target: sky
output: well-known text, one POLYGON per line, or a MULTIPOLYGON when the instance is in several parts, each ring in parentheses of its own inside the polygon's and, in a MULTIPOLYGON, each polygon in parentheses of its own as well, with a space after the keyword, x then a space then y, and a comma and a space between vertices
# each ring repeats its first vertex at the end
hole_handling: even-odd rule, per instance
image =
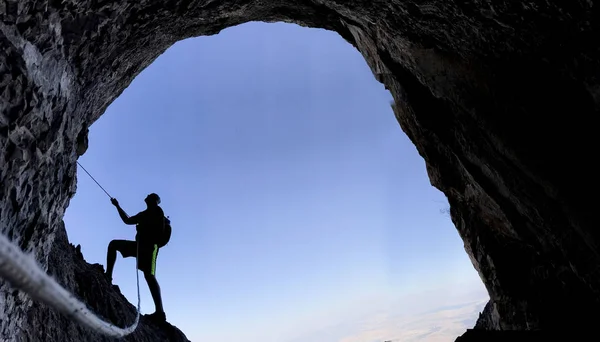
MULTIPOLYGON (((252 22, 224 30, 216 36, 190 38, 175 44, 145 69, 90 128, 89 148, 79 161, 131 216, 145 209, 144 197, 153 191, 160 195, 162 208, 171 220, 173 231, 170 243, 159 251, 156 276, 160 283, 167 320, 181 329, 191 341, 234 340, 249 342, 378 342, 399 339, 414 341, 451 341, 473 325, 488 296, 465 251, 460 237, 445 210, 449 206, 444 194, 430 185, 423 159, 397 123, 390 106, 393 97, 374 77, 361 54, 336 33, 289 24, 252 22)), ((106 265, 106 247, 112 239, 134 239, 135 227, 123 224, 106 194, 79 168, 77 190, 66 211, 65 222, 70 242, 81 246, 86 261, 106 265)), ((137 305, 135 259, 118 256, 113 280, 132 304, 137 305)), ((151 313, 155 309, 147 286, 140 272, 142 313, 151 313)))

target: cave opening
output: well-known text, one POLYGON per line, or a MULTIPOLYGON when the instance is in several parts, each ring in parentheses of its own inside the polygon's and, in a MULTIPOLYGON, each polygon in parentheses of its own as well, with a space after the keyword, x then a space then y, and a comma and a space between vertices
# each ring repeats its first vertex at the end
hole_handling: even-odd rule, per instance
MULTIPOLYGON (((599 240, 594 195, 600 191, 594 177, 600 172, 594 158, 597 148, 596 119, 600 106, 598 80, 598 12, 591 2, 538 2, 531 4, 431 1, 424 4, 413 1, 212 1, 79 1, 10 1, 0 5, 0 160, 0 192, 7 200, 0 203, 1 231, 77 294, 94 303, 94 293, 76 283, 99 269, 82 261, 75 246, 69 246, 62 218, 75 188, 78 155, 85 151, 85 131, 139 74, 175 42, 194 36, 213 35, 226 28, 251 21, 286 22, 335 31, 359 50, 377 78, 395 98, 394 113, 403 130, 424 159, 431 183, 448 197, 453 222, 491 297, 475 328, 493 330, 577 329, 597 323, 600 304, 599 240)), ((5 340, 67 339, 90 340, 90 335, 2 281, 0 291, 0 330, 5 340)), ((96 309, 108 315, 123 313, 108 303, 96 303, 96 309)), ((157 331, 143 325, 139 338, 156 335, 157 331)))
MULTIPOLYGON (((185 39, 173 45, 144 70, 89 129, 89 149, 78 159, 131 215, 143 209, 143 196, 157 191, 174 226, 172 242, 159 253, 157 271, 168 316, 192 339, 227 338, 299 340, 335 324, 371 323, 379 332, 370 338, 386 340, 399 338, 413 330, 435 328, 417 324, 396 328, 405 315, 430 315, 443 309, 457 315, 435 323, 442 327, 433 333, 453 339, 472 326, 488 296, 464 249, 463 243, 445 211, 448 205, 447 198, 430 184, 423 159, 398 124, 390 107, 390 93, 375 79, 363 56, 335 32, 283 23, 251 22, 225 29, 217 35, 185 39), (225 328, 226 324, 236 325, 236 333, 225 328)), ((122 224, 108 199, 84 173, 78 171, 77 192, 68 205, 64 219, 71 244, 80 244, 86 261, 105 265, 106 247, 111 238, 133 238, 135 230, 122 224)), ((118 256, 114 279, 131 303, 135 303, 135 262, 118 256)), ((340 337, 365 338, 370 331, 351 328, 334 332, 340 337)), ((153 312, 152 300, 142 279, 142 311, 153 312)))

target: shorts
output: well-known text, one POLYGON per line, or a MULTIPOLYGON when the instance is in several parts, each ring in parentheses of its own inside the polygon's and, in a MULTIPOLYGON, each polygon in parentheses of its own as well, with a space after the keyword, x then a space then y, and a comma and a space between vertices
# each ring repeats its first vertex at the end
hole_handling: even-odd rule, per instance
MULTIPOLYGON (((148 272, 153 275, 155 275, 156 269, 156 262, 159 248, 156 244, 152 245, 144 244, 140 244, 140 248, 137 263, 137 268, 145 273, 148 272)), ((121 254, 123 258, 132 257, 136 257, 137 243, 136 241, 126 240, 114 240, 115 247, 121 254)))

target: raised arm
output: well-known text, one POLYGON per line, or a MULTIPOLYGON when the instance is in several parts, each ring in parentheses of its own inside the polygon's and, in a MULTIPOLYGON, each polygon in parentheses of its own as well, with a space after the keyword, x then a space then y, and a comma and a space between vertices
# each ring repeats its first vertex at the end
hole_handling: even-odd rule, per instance
POLYGON ((119 215, 124 223, 128 225, 134 225, 138 223, 138 215, 135 215, 131 217, 128 216, 125 212, 120 206, 118 202, 115 198, 111 198, 111 203, 117 208, 119 215))

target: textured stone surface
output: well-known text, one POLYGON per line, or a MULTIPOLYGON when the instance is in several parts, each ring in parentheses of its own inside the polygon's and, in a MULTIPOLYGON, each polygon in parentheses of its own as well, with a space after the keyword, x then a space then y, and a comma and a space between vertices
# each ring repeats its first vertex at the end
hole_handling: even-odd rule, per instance
MULTIPOLYGON (((104 269, 102 265, 96 264, 91 265, 85 262, 79 246, 75 247, 68 242, 64 227, 60 227, 54 239, 54 245, 49 256, 49 262, 48 273, 52 276, 64 287, 71 290, 78 298, 86 303, 91 310, 104 320, 121 327, 129 326, 135 321, 136 309, 120 292, 117 286, 111 286, 103 275, 104 269)), ((20 320, 9 320, 6 329, 12 332, 18 341, 89 341, 107 342, 120 341, 152 342, 156 341, 189 342, 185 335, 177 328, 168 323, 157 324, 152 322, 144 315, 140 317, 140 321, 136 330, 122 339, 109 338, 103 335, 93 333, 54 310, 38 303, 34 303, 29 310, 29 315, 26 322, 29 328, 25 329, 18 325, 20 320)), ((5 295, 8 311, 13 310, 26 300, 26 295, 14 291, 5 295)), ((146 286, 144 278, 140 276, 140 286, 146 286)))
MULTIPOLYGON (((401 126, 425 160, 432 184, 448 195, 453 220, 470 257, 492 297, 477 327, 500 329, 566 328, 598 321, 600 310, 600 233, 595 215, 598 189, 597 142, 595 122, 600 107, 599 8, 592 1, 502 0, 389 0, 385 1, 341 0, 223 0, 105 1, 99 0, 61 1, 5 0, 0 2, 0 196, 0 221, 3 232, 27 250, 34 252, 40 263, 51 270, 53 250, 62 246, 54 240, 63 233, 61 218, 75 190, 76 157, 86 150, 86 131, 141 70, 176 41, 193 36, 215 34, 224 28, 253 20, 290 22, 333 30, 361 51, 377 79, 384 83, 395 98, 394 112, 401 126)), ((0 305, 0 337, 19 336, 33 325, 39 308, 24 297, 11 297, 8 286, 0 284, 0 290, 7 294, 0 305)), ((61 333, 55 330, 49 338, 61 340, 61 333)))

